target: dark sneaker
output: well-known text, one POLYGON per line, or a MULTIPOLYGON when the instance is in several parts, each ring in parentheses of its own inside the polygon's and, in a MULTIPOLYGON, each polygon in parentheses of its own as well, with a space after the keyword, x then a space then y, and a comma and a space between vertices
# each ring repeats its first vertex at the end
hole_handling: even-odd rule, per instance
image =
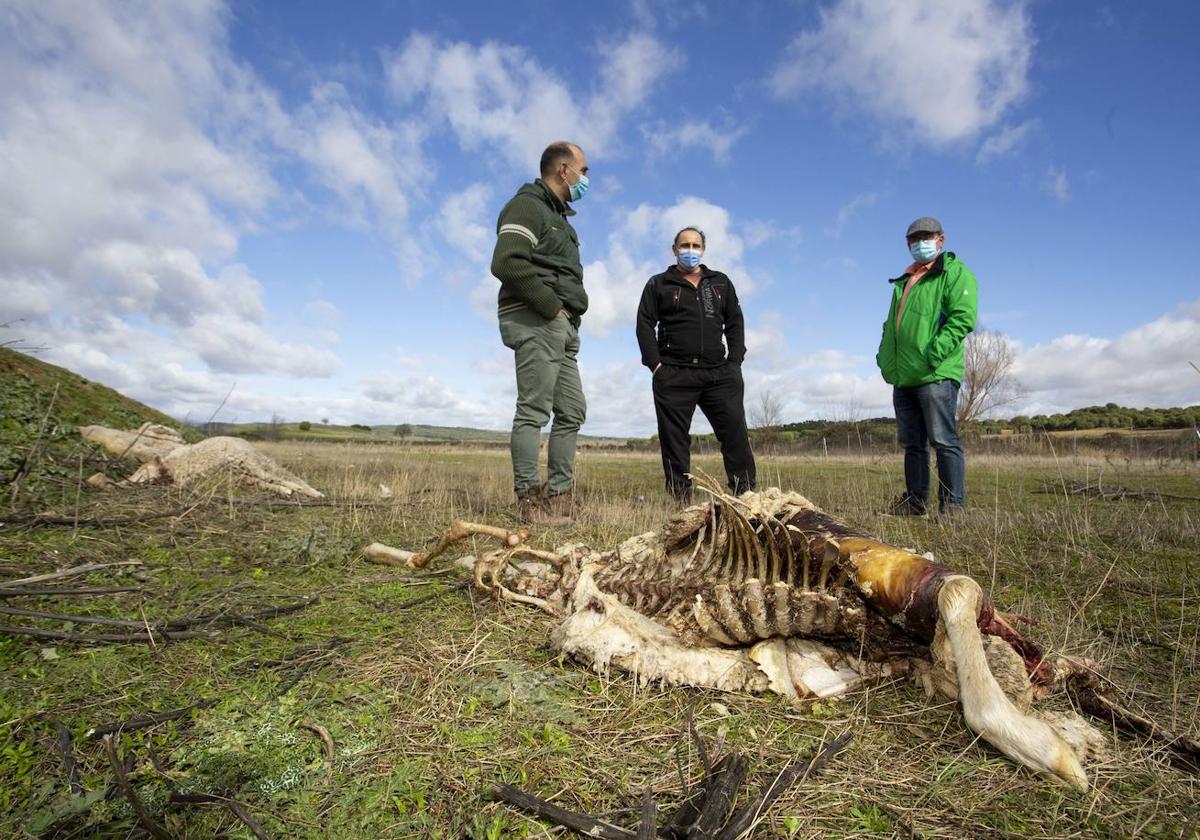
POLYGON ((918 502, 906 493, 881 512, 885 515, 894 516, 926 516, 928 511, 925 505, 918 502))

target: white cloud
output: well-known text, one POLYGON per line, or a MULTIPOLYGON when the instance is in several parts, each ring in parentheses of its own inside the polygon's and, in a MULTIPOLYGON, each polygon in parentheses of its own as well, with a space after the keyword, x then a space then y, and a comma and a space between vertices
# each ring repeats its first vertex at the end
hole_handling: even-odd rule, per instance
POLYGON ((584 282, 589 295, 589 311, 584 317, 584 332, 603 335, 615 327, 632 327, 641 293, 649 277, 662 271, 672 262, 671 244, 676 233, 685 226, 696 226, 705 232, 706 241, 705 264, 729 275, 742 299, 753 292, 755 284, 742 265, 744 245, 727 210, 700 198, 687 196, 666 208, 643 203, 614 222, 608 243, 608 256, 584 265, 584 282))
POLYGON ((1051 165, 1048 170, 1045 183, 1045 190, 1061 204, 1065 204, 1070 200, 1071 194, 1070 185, 1065 170, 1051 165))
POLYGON ((363 412, 376 417, 386 414, 403 418, 403 422, 437 425, 464 425, 487 428, 499 425, 497 409, 481 401, 469 399, 463 395, 462 388, 451 385, 430 374, 417 370, 411 370, 401 374, 385 373, 365 377, 361 382, 362 396, 378 405, 363 412))
POLYGON ((456 247, 473 262, 489 262, 496 236, 494 224, 489 224, 484 221, 498 212, 492 203, 492 191, 485 184, 475 183, 462 190, 455 192, 446 198, 437 214, 437 229, 442 238, 456 247))
POLYGON ((309 316, 322 326, 331 327, 341 319, 341 312, 337 305, 327 300, 319 299, 308 302, 305 306, 305 310, 309 316))
POLYGON ((747 247, 753 249, 773 240, 781 240, 787 244, 797 244, 803 240, 803 229, 799 226, 781 227, 772 220, 748 220, 743 224, 739 226, 747 247))
POLYGON ((587 155, 602 156, 613 152, 620 121, 643 104, 659 81, 682 63, 678 53, 646 33, 632 33, 619 42, 598 45, 601 58, 598 83, 593 91, 575 91, 522 47, 489 42, 480 46, 462 42, 444 43, 424 34, 412 35, 400 51, 387 57, 385 63, 392 94, 403 104, 423 99, 432 119, 447 121, 464 150, 494 147, 512 163, 525 171, 535 167, 543 148, 553 140, 566 139, 579 143, 587 155))
POLYGON ((873 207, 877 200, 877 194, 873 191, 859 194, 855 196, 840 207, 835 220, 831 226, 827 229, 827 233, 835 236, 839 235, 852 218, 862 209, 873 207))
POLYGON ((865 110, 886 124, 904 125, 919 137, 943 144, 969 138, 998 121, 1026 92, 1034 40, 1024 2, 1001 3, 996 0, 927 0, 918 4, 905 0, 837 0, 821 10, 818 27, 805 31, 795 39, 771 78, 771 86, 779 96, 818 90, 830 94, 838 104, 854 110, 865 110))
POLYGON ((719 126, 711 121, 686 120, 679 122, 659 121, 642 128, 642 133, 652 152, 658 155, 677 153, 681 150, 700 149, 709 152, 716 162, 727 163, 732 146, 750 130, 746 125, 731 125, 719 126))
POLYGON ((1200 363, 1200 299, 1113 339, 1071 334, 1019 351, 1014 368, 1014 377, 1029 391, 1021 413, 1046 413, 1111 402, 1137 407, 1200 404, 1200 378, 1190 366, 1190 362, 1200 363))
POLYGON ((582 431, 587 434, 605 436, 623 436, 631 433, 652 434, 656 427, 651 378, 648 370, 635 361, 605 365, 595 369, 586 366, 581 372, 588 408, 588 419, 582 431))
POLYGON ((325 376, 338 365, 331 353, 269 334, 261 286, 246 268, 232 262, 241 235, 280 191, 267 162, 276 149, 293 141, 298 133, 270 90, 229 54, 226 11, 218 3, 111 3, 27 2, 12 4, 4 12, 0 57, 7 83, 0 88, 0 178, 0 295, 28 320, 27 331, 59 361, 76 360, 88 370, 109 372, 134 386, 159 376, 168 337, 176 365, 207 363, 214 371, 273 372, 304 376, 325 376), (147 366, 144 379, 129 369, 134 363, 147 366))
POLYGON ((995 159, 1005 157, 1014 153, 1024 144, 1032 132, 1040 126, 1040 120, 1032 119, 1016 125, 1006 127, 997 133, 989 137, 982 143, 976 158, 978 164, 987 163, 995 159))

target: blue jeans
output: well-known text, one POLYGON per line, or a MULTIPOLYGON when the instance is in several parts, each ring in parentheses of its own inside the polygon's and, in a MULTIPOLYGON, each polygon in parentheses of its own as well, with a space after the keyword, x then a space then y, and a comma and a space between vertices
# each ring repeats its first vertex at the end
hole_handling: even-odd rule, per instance
POLYGON ((965 461, 956 426, 956 408, 960 384, 948 379, 916 387, 894 387, 893 402, 896 416, 899 442, 905 452, 904 464, 907 495, 914 505, 923 506, 927 504, 930 487, 929 444, 935 448, 939 483, 937 495, 940 509, 963 505, 965 497, 965 461))

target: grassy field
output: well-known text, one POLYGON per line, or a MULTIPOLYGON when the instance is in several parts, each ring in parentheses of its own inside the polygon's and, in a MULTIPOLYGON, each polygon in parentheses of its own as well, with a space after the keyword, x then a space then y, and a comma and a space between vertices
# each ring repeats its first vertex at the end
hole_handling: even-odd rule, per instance
MULTIPOLYGON (((91 465, 46 477, 0 530, 0 579, 9 580, 82 564, 136 561, 47 585, 134 588, 109 594, 0 597, 0 607, 155 623, 219 614, 214 638, 95 644, 0 634, 0 837, 129 837, 142 831, 100 742, 87 736, 91 728, 203 702, 187 716, 119 736, 116 757, 150 818, 174 838, 252 837, 228 807, 167 802, 172 789, 238 800, 271 837, 556 837, 560 831, 484 797, 493 782, 506 781, 567 806, 635 826, 639 796, 648 786, 666 811, 700 772, 697 754, 680 735, 690 708, 703 738, 749 753, 755 780, 847 729, 855 739, 824 773, 795 787, 764 814, 754 837, 1195 837, 1200 831, 1200 783, 1141 742, 1112 737, 1110 758, 1089 769, 1094 789, 1080 796, 1028 774, 975 740, 955 708, 902 681, 794 709, 776 698, 638 685, 624 675, 598 676, 550 653, 551 617, 462 589, 463 574, 447 561, 421 572, 370 565, 359 554, 369 541, 419 549, 455 517, 511 525, 508 459, 504 451, 285 442, 259 446, 329 495, 330 505, 304 508, 249 503, 245 489, 217 487, 191 493, 161 487, 102 494, 79 485, 91 465), (78 767, 74 794, 57 744, 65 730, 78 767), (262 611, 303 598, 316 603, 272 617, 262 611), (60 517, 33 524, 34 512, 60 517)), ((970 510, 950 528, 933 521, 883 518, 874 511, 900 489, 900 458, 763 458, 760 482, 800 491, 818 504, 896 544, 915 547, 975 576, 1005 609, 1032 617, 1031 637, 1056 649, 1101 660, 1135 705, 1193 738, 1200 729, 1200 559, 1200 474, 1195 465, 1113 466, 1101 460, 969 459, 970 510), (1070 495, 1063 489, 1096 479, 1134 492, 1117 500, 1070 495)), ((583 452, 577 470, 586 512, 569 528, 534 535, 545 549, 569 540, 606 548, 666 518, 658 458, 643 454, 583 452)), ((9 615, 0 623, 76 633, 135 633, 125 629, 9 615)), ((718 475, 719 459, 705 456, 697 466, 718 475)))

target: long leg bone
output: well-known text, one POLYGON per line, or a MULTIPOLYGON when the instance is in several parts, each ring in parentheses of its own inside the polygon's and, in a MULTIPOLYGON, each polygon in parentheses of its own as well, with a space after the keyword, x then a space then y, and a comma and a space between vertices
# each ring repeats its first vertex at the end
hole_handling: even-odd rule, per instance
POLYGON ((976 582, 965 576, 953 576, 944 581, 938 596, 938 607, 954 653, 963 711, 969 727, 1002 752, 1021 764, 1043 772, 1080 791, 1087 791, 1088 781, 1077 756, 1050 725, 1039 719, 1022 714, 1001 690, 988 667, 977 625, 977 615, 982 605, 983 593, 976 582))
POLYGON ((426 553, 415 554, 407 562, 411 568, 422 568, 452 545, 472 536, 489 536, 498 539, 508 548, 515 548, 529 538, 530 532, 524 528, 512 530, 484 524, 472 523, 454 519, 449 529, 442 534, 433 549, 426 553))

